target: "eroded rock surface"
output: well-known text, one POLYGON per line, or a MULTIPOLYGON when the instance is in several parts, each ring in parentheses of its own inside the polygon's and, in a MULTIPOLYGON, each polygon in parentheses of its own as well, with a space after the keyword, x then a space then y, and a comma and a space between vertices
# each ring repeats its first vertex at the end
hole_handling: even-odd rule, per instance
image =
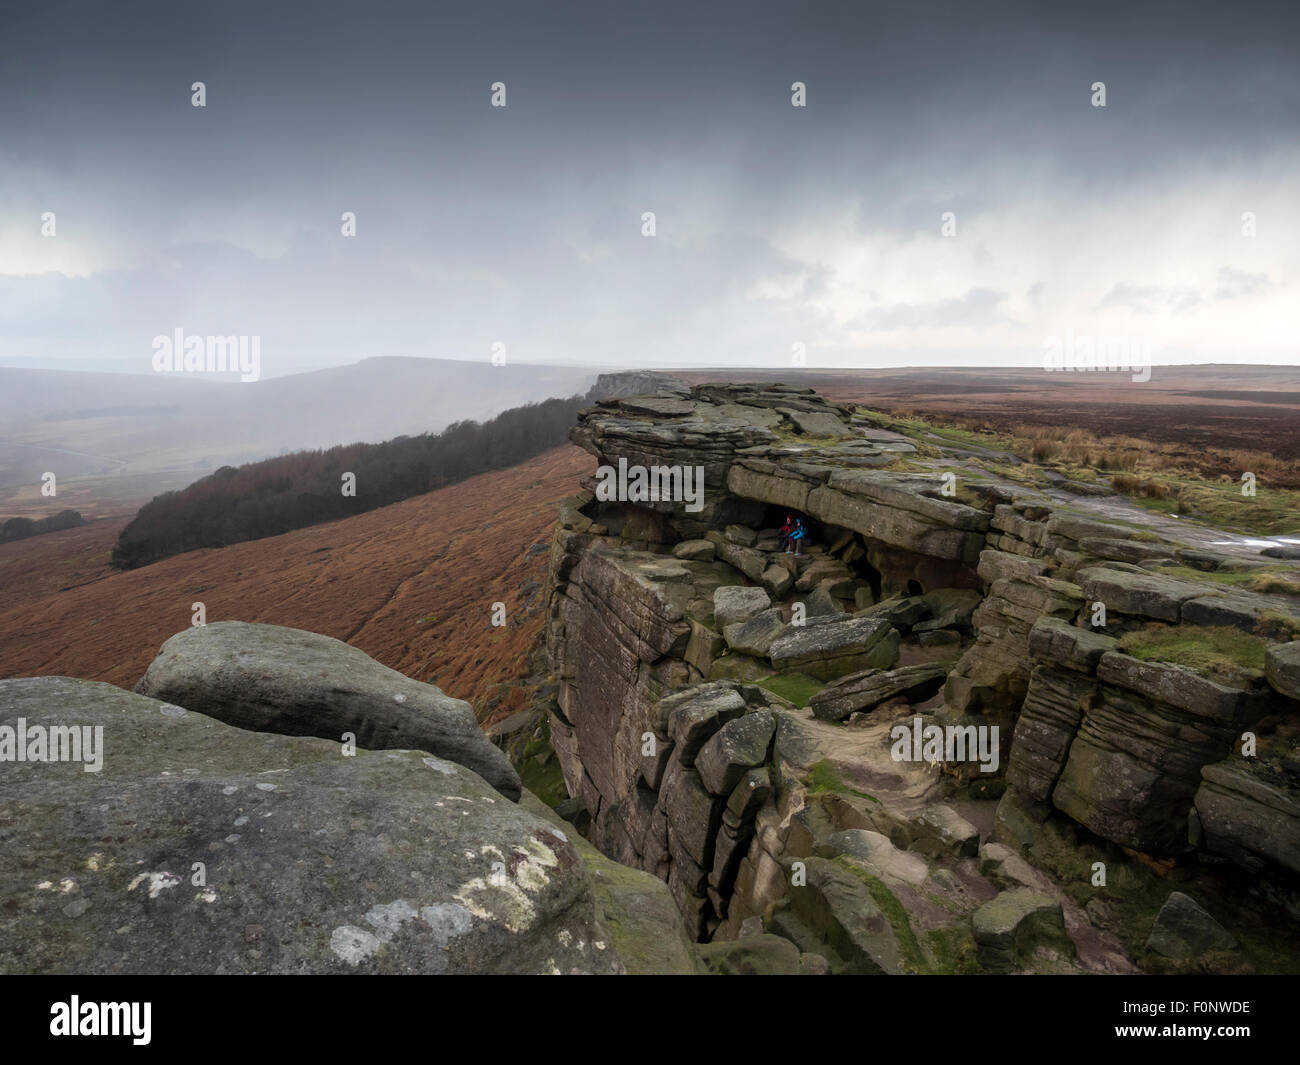
POLYGON ((568 833, 518 807, 465 767, 417 750, 364 751, 346 758, 335 741, 248 732, 202 714, 101 683, 46 677, 0 681, 0 727, 74 725, 103 729, 103 767, 90 774, 77 762, 7 764, 0 780, 0 811, 5 859, 0 862, 0 968, 11 973, 617 973, 625 968, 600 922, 586 868, 568 833))
POLYGON ((478 726, 471 704, 447 696, 438 688, 401 675, 340 640, 297 629, 226 620, 185 630, 168 639, 136 687, 137 692, 211 716, 242 729, 293 736, 313 736, 340 742, 351 733, 357 746, 367 749, 421 749, 474 770, 508 798, 518 799, 521 786, 517 772, 502 752, 493 746, 478 726))

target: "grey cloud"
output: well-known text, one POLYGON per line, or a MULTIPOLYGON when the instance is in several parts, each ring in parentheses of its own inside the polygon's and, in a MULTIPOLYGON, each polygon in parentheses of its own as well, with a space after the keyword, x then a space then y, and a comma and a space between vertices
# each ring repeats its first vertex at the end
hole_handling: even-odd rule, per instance
POLYGON ((1164 311, 1186 312, 1194 310, 1210 301, 1231 301, 1264 292, 1273 287, 1269 277, 1262 273, 1252 273, 1229 267, 1221 267, 1217 272, 1215 284, 1204 295, 1188 287, 1168 288, 1152 285, 1134 285, 1126 283, 1117 283, 1103 296, 1098 305, 1099 309, 1118 308, 1144 314, 1152 314, 1164 311))
POLYGON ((864 316, 864 323, 875 329, 886 331, 898 329, 945 328, 986 325, 1006 319, 999 309, 1007 299, 1007 293, 984 288, 972 288, 964 296, 925 303, 898 303, 870 312, 864 316))
POLYGON ((1216 286, 1212 297, 1217 300, 1233 300, 1265 291, 1272 286, 1267 274, 1254 274, 1228 267, 1224 267, 1219 270, 1216 286))
POLYGON ((1193 310, 1203 302, 1201 297, 1193 290, 1186 288, 1168 289, 1152 285, 1132 285, 1125 283, 1117 283, 1103 296, 1098 305, 1099 309, 1122 309, 1142 314, 1154 314, 1165 310, 1184 311, 1193 310))

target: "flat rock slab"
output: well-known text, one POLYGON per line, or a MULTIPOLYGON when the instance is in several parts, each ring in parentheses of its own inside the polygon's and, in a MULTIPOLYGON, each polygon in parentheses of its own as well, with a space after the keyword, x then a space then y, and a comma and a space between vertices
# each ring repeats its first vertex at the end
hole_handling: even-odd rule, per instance
POLYGON ((716 588, 713 597, 716 626, 724 630, 727 626, 748 621, 772 606, 771 600, 764 588, 738 585, 729 585, 716 588))
POLYGON ((800 433, 815 437, 842 437, 850 434, 851 430, 841 419, 832 414, 821 412, 809 412, 797 410, 787 407, 780 407, 779 411, 792 421, 800 433))
POLYGON ((866 669, 891 667, 897 660, 900 636, 893 627, 883 620, 867 617, 851 617, 844 620, 829 620, 816 625, 792 626, 788 634, 774 641, 769 652, 774 666, 780 672, 800 671, 822 680, 829 680, 866 669))
POLYGON ((831 858, 846 856, 856 861, 870 873, 887 882, 900 882, 916 887, 923 884, 929 874, 929 868, 922 855, 898 849, 884 834, 866 829, 849 829, 834 833, 817 843, 813 853, 819 857, 831 858))
POLYGON ((504 753, 494 746, 479 727, 469 703, 448 696, 436 687, 408 678, 342 641, 307 631, 277 626, 228 621, 190 628, 168 639, 134 690, 140 694, 167 701, 243 729, 292 736, 310 736, 342 742, 345 733, 352 733, 358 747, 370 750, 401 749, 424 750, 472 769, 508 798, 519 799, 521 780, 504 753))
POLYGON ((974 857, 979 851, 979 830, 945 803, 928 806, 912 822, 914 837, 913 849, 931 849, 958 857, 974 857), (932 847, 927 848, 922 845, 928 842, 933 843, 932 847))
POLYGON ((676 398, 649 396, 636 396, 618 399, 618 406, 631 414, 644 414, 662 417, 682 417, 697 414, 699 405, 690 401, 676 398))
POLYGON ((745 622, 728 625, 725 630, 724 637, 729 648, 738 653, 761 658, 768 656, 772 643, 788 628, 780 609, 771 607, 745 622))
POLYGON ((911 701, 921 701, 934 695, 942 688, 947 676, 946 669, 940 665, 924 663, 905 666, 890 670, 869 670, 847 676, 827 686, 812 696, 809 705, 815 717, 840 722, 856 712, 870 711, 886 701, 901 696, 911 701))
POLYGON ((711 541, 701 539, 683 541, 674 546, 673 553, 676 558, 689 561, 699 561, 710 562, 714 560, 716 548, 711 541))
POLYGON ((1094 674, 1103 655, 1115 649, 1119 641, 1105 634, 1079 628, 1060 618, 1046 617, 1036 622, 1029 635, 1029 651, 1037 661, 1061 665, 1080 673, 1094 674))
POLYGON ((1098 661, 1097 676, 1103 681, 1138 693, 1158 703, 1163 703, 1194 715, 1234 725, 1239 722, 1246 697, 1245 691, 1218 683, 1183 666, 1140 660, 1115 651, 1106 651, 1098 661))
POLYGON ((97 773, 76 762, 7 763, 0 777, 0 816, 6 857, 0 868, 0 972, 53 974, 452 973, 616 973, 624 969, 598 920, 585 867, 567 834, 508 801, 472 771, 419 750, 363 751, 347 758, 336 741, 255 733, 100 682, 46 677, 0 681, 0 727, 74 725, 103 729, 103 761, 97 773))
POLYGON ((1201 771, 1202 781, 1195 795, 1195 806, 1203 831, 1207 850, 1230 858, 1252 873, 1260 873, 1270 861, 1300 876, 1300 784, 1293 778, 1270 772, 1254 758, 1234 757, 1204 766, 1201 771))
POLYGON ((1076 577, 1084 595, 1090 601, 1102 601, 1109 611, 1170 622, 1180 621, 1181 606, 1184 602, 1202 597, 1213 590, 1212 585, 1146 573, 1136 573, 1101 567, 1081 569, 1076 577))

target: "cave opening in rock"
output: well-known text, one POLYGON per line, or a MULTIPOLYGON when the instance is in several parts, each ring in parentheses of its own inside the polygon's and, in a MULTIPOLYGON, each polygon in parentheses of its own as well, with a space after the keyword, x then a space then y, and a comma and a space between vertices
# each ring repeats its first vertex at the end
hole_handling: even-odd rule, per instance
POLYGON ((764 509, 757 531, 780 529, 788 516, 802 517, 808 530, 803 549, 804 554, 822 554, 833 557, 842 562, 856 580, 863 582, 870 588, 872 602, 879 602, 883 593, 884 578, 880 570, 871 563, 867 541, 853 530, 842 526, 818 521, 793 508, 770 505, 764 509))

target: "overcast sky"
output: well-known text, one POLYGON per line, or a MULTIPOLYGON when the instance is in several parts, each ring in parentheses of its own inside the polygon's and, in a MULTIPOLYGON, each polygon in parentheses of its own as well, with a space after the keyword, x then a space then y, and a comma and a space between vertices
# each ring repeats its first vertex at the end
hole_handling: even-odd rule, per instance
POLYGON ((789 365, 793 344, 805 345, 807 365, 1041 365, 1046 338, 1070 333, 1144 338, 1158 362, 1298 362, 1300 259, 1300 17, 1295 4, 792 3, 436 3, 5 3, 0 8, 0 364, 149 371, 152 337, 173 332, 260 335, 264 377, 386 354, 488 359, 499 341, 511 361, 576 361, 606 365, 789 365), (491 85, 505 82, 507 107, 491 107, 491 85), (806 83, 807 107, 790 105, 794 81, 806 83), (207 107, 191 106, 193 82, 205 82, 207 107), (340 234, 345 211, 356 213, 356 237, 340 234), (1106 107, 1093 107, 1093 82, 1105 82, 1106 107), (943 212, 955 214, 956 235, 941 235, 943 212), (646 211, 655 212, 656 236, 641 235, 646 211), (54 212, 56 235, 42 235, 43 213, 54 212), (1243 213, 1254 214, 1255 236, 1243 235, 1243 213))

